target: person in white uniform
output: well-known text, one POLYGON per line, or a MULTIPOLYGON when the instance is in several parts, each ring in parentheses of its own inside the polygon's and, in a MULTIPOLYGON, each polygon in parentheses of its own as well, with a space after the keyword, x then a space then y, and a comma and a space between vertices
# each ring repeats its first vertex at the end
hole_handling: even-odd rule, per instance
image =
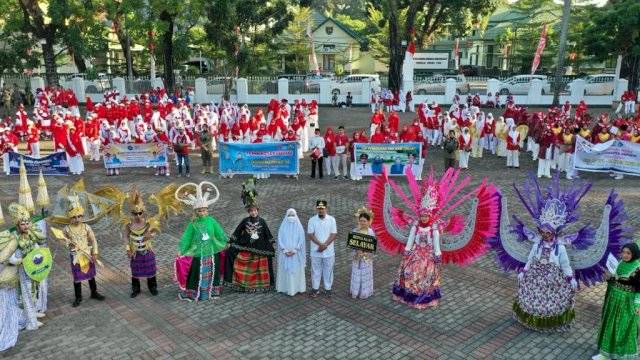
POLYGON ((287 211, 278 232, 277 247, 277 257, 278 271, 276 279, 276 290, 292 296, 298 293, 302 293, 306 292, 305 270, 306 262, 306 242, 304 229, 298 217, 295 209, 291 208, 287 211))
POLYGON ((332 297, 333 269, 335 260, 334 241, 337 235, 337 228, 335 218, 327 214, 327 202, 319 199, 316 203, 317 214, 309 219, 307 230, 308 236, 310 240, 310 255, 312 266, 311 271, 312 289, 309 295, 312 299, 318 296, 321 278, 323 280, 326 297, 332 297))

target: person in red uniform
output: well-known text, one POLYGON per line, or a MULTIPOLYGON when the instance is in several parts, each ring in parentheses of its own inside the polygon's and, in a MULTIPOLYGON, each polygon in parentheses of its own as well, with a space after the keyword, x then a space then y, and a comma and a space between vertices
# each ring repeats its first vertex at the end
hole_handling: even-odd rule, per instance
POLYGON ((27 145, 28 155, 35 158, 40 158, 40 142, 39 144, 40 136, 40 131, 31 120, 28 120, 27 127, 28 125, 27 132, 27 145))
POLYGON ((67 138, 67 128, 62 119, 54 115, 55 123, 54 121, 52 132, 54 144, 54 152, 64 151, 66 146, 67 138))

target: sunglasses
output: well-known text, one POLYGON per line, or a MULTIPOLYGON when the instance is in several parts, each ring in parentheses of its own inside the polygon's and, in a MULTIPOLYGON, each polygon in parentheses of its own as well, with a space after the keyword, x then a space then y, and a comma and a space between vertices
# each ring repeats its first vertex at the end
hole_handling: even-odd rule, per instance
POLYGON ((140 211, 141 212, 132 212, 133 215, 143 215, 144 212, 140 211))

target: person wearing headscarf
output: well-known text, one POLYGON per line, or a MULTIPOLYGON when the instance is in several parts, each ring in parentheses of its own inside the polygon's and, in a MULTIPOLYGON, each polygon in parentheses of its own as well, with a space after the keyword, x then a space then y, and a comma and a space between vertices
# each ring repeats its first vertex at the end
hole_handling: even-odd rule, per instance
POLYGON ((295 209, 291 208, 287 210, 278 232, 277 249, 277 255, 278 273, 276 279, 276 290, 292 296, 298 293, 306 293, 305 269, 306 263, 306 241, 304 229, 298 217, 295 209))
POLYGON ((516 130, 516 126, 512 124, 509 128, 506 141, 507 159, 507 168, 519 168, 519 154, 521 137, 520 133, 516 130))
POLYGON ((362 180, 362 173, 363 167, 356 164, 355 157, 355 143, 367 143, 368 141, 365 136, 363 136, 358 130, 352 134, 352 139, 349 144, 350 160, 351 163, 350 168, 350 176, 352 180, 362 180))
MULTIPOLYGON (((351 250, 352 264, 352 268, 350 288, 350 293, 353 298, 365 299, 371 296, 373 292, 373 254, 359 250, 351 250)), ((375 236, 374 230, 370 227, 373 213, 365 207, 358 209, 355 215, 358 223, 357 227, 353 229, 353 232, 360 233, 372 236, 375 236)))
POLYGON ((599 351, 600 359, 638 359, 638 321, 640 313, 640 250, 636 243, 629 243, 622 246, 621 256, 622 260, 617 266, 615 274, 606 273, 608 284, 603 307, 601 320, 596 342, 597 347, 599 351))

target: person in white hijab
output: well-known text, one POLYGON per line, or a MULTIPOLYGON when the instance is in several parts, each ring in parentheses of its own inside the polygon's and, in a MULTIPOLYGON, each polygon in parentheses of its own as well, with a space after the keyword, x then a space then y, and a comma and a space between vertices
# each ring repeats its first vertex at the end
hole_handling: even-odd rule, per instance
POLYGON ((278 269, 276 281, 276 291, 286 293, 291 296, 297 293, 306 293, 305 268, 306 264, 305 231, 298 217, 295 209, 291 208, 286 211, 286 213, 278 232, 277 253, 277 259, 278 269))

